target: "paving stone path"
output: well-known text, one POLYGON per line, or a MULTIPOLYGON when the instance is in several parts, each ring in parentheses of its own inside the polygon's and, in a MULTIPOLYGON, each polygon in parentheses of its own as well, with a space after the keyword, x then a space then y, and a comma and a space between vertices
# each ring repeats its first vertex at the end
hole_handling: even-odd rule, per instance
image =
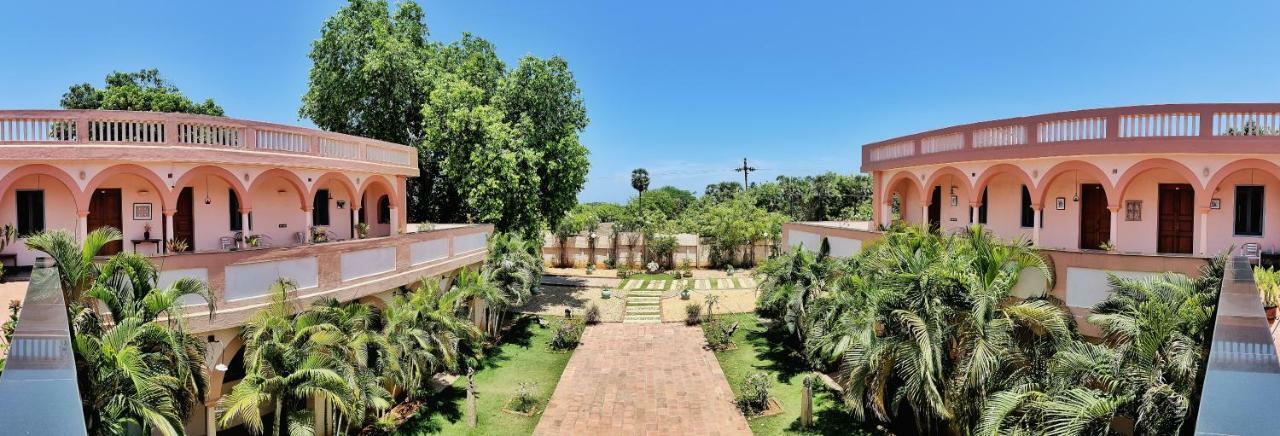
POLYGON ((700 328, 676 324, 624 324, 598 324, 588 328, 582 338, 582 345, 574 352, 533 435, 751 435, 748 423, 734 407, 732 393, 714 355, 703 348, 705 342, 700 328))
POLYGON ((647 289, 637 289, 628 291, 626 295, 626 300, 625 313, 623 322, 631 324, 640 323, 661 323, 661 301, 662 292, 659 287, 659 290, 647 289))

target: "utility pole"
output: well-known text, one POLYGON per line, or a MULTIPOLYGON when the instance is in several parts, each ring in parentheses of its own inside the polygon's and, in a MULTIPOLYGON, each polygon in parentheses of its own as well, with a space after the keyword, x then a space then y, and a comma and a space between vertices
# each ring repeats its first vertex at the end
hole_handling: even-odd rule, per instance
POLYGON ((748 176, 750 172, 757 171, 757 168, 749 166, 746 157, 743 160, 742 166, 734 169, 737 172, 742 172, 744 177, 743 190, 746 191, 749 187, 749 180, 748 176))

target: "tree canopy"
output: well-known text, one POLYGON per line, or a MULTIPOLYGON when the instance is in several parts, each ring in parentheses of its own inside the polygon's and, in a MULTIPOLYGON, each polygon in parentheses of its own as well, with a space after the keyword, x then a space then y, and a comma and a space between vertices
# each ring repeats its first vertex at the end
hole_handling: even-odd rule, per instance
POLYGON ((210 99, 197 104, 181 93, 177 87, 162 78, 157 69, 144 69, 137 72, 113 72, 105 77, 106 88, 98 88, 88 82, 70 86, 60 101, 60 106, 65 109, 90 109, 171 112, 200 114, 218 116, 224 116, 224 110, 210 99))
POLYGON ((535 234, 540 228, 552 227, 575 204, 588 170, 587 150, 578 139, 588 122, 585 105, 567 62, 560 57, 540 58, 525 55, 511 70, 499 59, 492 43, 469 34, 449 44, 429 41, 422 8, 412 1, 400 2, 392 13, 383 0, 353 0, 327 21, 310 54, 313 66, 300 114, 325 129, 406 144, 419 148, 420 176, 408 182, 410 220, 477 222, 493 223, 499 230, 535 234))

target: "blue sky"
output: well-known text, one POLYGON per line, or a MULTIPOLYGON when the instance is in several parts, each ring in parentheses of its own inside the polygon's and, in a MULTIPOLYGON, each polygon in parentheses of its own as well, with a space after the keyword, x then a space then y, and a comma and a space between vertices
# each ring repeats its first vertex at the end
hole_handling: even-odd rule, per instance
MULTIPOLYGON (((1059 2, 645 1, 422 1, 433 39, 451 41, 468 31, 493 41, 509 64, 524 54, 565 56, 580 83, 592 122, 581 138, 591 151, 592 168, 582 201, 620 201, 632 194, 627 180, 631 168, 648 167, 655 186, 672 185, 700 192, 707 183, 741 178, 730 170, 745 156, 762 169, 755 177, 858 171, 860 144, 959 123, 1047 112, 1108 106, 1184 102, 1280 101, 1280 57, 1273 51, 1280 42, 1280 2, 1154 2, 1066 1, 1059 2)), ((193 99, 214 98, 233 117, 305 125, 296 115, 310 63, 306 56, 324 21, 343 1, 223 1, 213 2, 126 2, 74 1, 7 4, 0 15, 0 108, 53 108, 69 84, 88 81, 99 85, 108 71, 156 67, 193 99)))

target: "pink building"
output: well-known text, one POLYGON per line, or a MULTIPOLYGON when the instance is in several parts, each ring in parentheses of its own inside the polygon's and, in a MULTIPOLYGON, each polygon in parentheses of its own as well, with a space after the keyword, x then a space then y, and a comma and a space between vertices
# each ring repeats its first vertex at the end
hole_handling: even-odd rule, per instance
MULTIPOLYGON (((1181 104, 1082 110, 974 123, 913 134, 865 145, 862 149, 862 171, 873 175, 875 209, 872 223, 792 223, 783 231, 786 244, 813 247, 826 237, 833 253, 849 255, 880 234, 875 230, 896 220, 931 225, 949 233, 977 222, 1004 239, 1026 238, 1051 257, 1057 277, 1051 291, 1081 313, 1106 296, 1105 272, 1140 276, 1163 271, 1194 273, 1204 259, 1228 250, 1249 256, 1280 247, 1280 123, 1280 104, 1181 104)), ((1026 294, 1044 291, 1043 286, 1019 285, 1026 294)))
POLYGON ((108 225, 123 231, 123 242, 107 249, 107 255, 124 249, 152 255, 161 270, 161 285, 188 276, 207 282, 215 299, 217 317, 209 317, 204 302, 192 301, 187 314, 189 329, 209 338, 207 364, 212 370, 207 410, 197 411, 186 429, 189 434, 213 434, 212 406, 236 382, 222 377, 236 372, 234 358, 241 349, 237 338, 240 324, 269 302, 268 286, 280 276, 296 281, 300 306, 323 297, 379 303, 391 290, 417 282, 423 276, 450 276, 460 268, 477 266, 483 261, 490 225, 420 225, 406 223, 406 179, 418 175, 416 150, 412 147, 317 130, 217 117, 142 112, 41 110, 37 111, 0 111, 0 225, 16 226, 20 238, 0 252, 0 260, 7 265, 31 265, 39 254, 26 249, 21 237, 43 230, 66 229, 81 238, 91 230, 108 225), (166 241, 186 241, 185 253, 169 252, 166 241))

